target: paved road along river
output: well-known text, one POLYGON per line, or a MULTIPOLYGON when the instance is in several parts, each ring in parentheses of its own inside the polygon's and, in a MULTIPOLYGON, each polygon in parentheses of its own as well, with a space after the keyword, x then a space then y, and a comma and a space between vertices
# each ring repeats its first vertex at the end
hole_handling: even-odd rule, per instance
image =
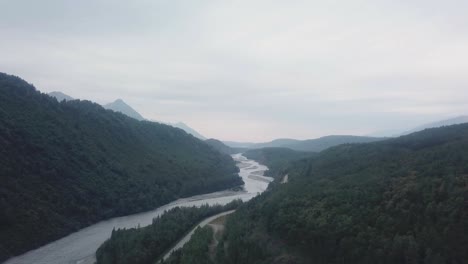
POLYGON ((199 206, 203 204, 219 204, 224 205, 235 199, 249 200, 260 193, 265 191, 272 178, 262 176, 267 167, 252 160, 249 160, 240 154, 236 154, 232 157, 238 162, 237 166, 240 168, 239 176, 245 181, 244 191, 235 192, 233 191, 224 191, 201 195, 180 199, 151 211, 127 216, 114 218, 95 224, 42 247, 28 252, 22 255, 7 260, 4 264, 92 264, 95 260, 95 252, 102 243, 109 238, 113 228, 131 228, 139 225, 143 227, 151 224, 153 218, 164 213, 167 210, 179 206, 199 206))

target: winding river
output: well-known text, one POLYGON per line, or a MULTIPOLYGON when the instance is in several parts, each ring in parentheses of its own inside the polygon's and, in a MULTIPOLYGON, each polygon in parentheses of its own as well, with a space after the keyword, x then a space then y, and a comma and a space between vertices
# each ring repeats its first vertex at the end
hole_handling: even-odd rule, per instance
POLYGON ((267 170, 267 167, 245 157, 240 154, 236 154, 232 156, 240 170, 239 175, 245 183, 243 191, 236 192, 232 191, 224 191, 201 195, 180 199, 160 207, 151 211, 122 217, 113 218, 90 226, 44 246, 8 260, 3 264, 91 264, 95 262, 95 252, 100 245, 110 237, 112 229, 125 228, 131 228, 139 225, 143 227, 151 224, 153 218, 162 214, 167 210, 179 206, 187 207, 192 206, 200 206, 204 204, 219 204, 224 205, 236 199, 249 200, 265 190, 269 183, 274 179, 263 176, 263 172, 267 170))

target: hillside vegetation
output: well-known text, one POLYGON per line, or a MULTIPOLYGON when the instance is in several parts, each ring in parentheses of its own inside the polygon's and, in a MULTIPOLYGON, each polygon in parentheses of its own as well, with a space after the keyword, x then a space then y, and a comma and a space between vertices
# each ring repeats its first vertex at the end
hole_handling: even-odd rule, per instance
POLYGON ((375 143, 338 146, 325 151, 315 157, 296 162, 289 169, 289 183, 276 186, 238 209, 228 220, 223 244, 219 250, 224 254, 223 263, 386 263, 453 263, 468 263, 468 237, 466 233, 468 225, 468 124, 427 130, 398 138, 375 143))
POLYGON ((267 166, 269 170, 265 171, 265 175, 277 179, 282 177, 289 172, 288 171, 291 164, 291 162, 306 158, 310 158, 318 154, 317 153, 309 152, 296 151, 286 148, 278 148, 270 147, 272 148, 253 149, 245 151, 243 154, 246 158, 255 160, 256 161, 267 166))
POLYGON ((113 231, 110 239, 100 246, 96 254, 97 264, 152 264, 163 257, 165 253, 192 228, 204 219, 222 212, 235 209, 243 202, 238 199, 224 206, 217 205, 213 206, 204 205, 200 207, 182 208, 177 207, 154 219, 151 225, 141 228, 121 229, 113 231))
POLYGON ((17 77, 0 73, 0 261, 47 243, 100 220, 151 209, 180 197, 225 189, 242 184, 242 180, 237 174, 238 170, 231 158, 214 150, 206 144, 181 130, 165 125, 132 119, 122 114, 113 112, 89 101, 58 101, 54 98, 36 91, 34 87, 17 77))

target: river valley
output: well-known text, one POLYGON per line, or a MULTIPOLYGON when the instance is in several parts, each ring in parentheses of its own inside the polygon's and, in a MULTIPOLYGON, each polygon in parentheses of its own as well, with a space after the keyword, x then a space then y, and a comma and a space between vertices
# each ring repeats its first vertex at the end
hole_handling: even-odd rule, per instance
POLYGON ((269 177, 264 177, 263 172, 269 169, 267 167, 245 157, 240 154, 236 154, 232 156, 240 170, 239 175, 245 183, 243 191, 223 191, 180 199, 150 211, 137 214, 109 219, 90 226, 44 246, 8 260, 3 264, 92 264, 95 260, 95 252, 102 243, 109 238, 113 229, 124 228, 130 228, 138 226, 146 226, 152 223, 152 219, 162 214, 167 210, 179 206, 183 207, 219 204, 224 205, 236 199, 241 199, 247 201, 266 190, 268 185, 273 179, 269 177))

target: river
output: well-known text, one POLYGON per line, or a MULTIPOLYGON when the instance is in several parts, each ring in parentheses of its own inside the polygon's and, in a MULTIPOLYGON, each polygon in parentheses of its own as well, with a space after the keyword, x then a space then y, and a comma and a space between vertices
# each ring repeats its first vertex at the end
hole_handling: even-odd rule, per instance
POLYGON ((244 187, 244 191, 224 191, 201 195, 180 199, 150 211, 137 214, 109 219, 80 230, 56 241, 50 243, 44 246, 8 260, 3 264, 92 264, 95 260, 95 253, 97 249, 103 242, 109 238, 113 229, 124 228, 131 228, 140 225, 141 227, 146 226, 152 223, 152 219, 164 213, 167 210, 179 206, 183 207, 219 204, 224 205, 236 199, 249 200, 265 190, 272 178, 262 176, 267 167, 245 157, 240 154, 236 154, 232 156, 240 170, 239 175, 245 183, 244 187))

